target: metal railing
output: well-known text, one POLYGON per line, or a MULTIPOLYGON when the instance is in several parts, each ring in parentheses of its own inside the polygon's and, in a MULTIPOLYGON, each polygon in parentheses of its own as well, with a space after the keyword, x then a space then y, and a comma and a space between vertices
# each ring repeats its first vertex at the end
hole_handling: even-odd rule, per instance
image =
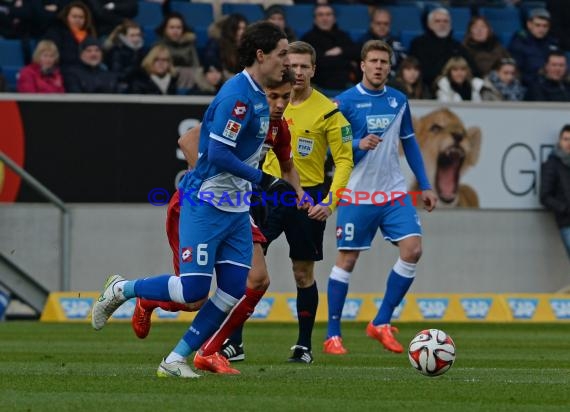
POLYGON ((59 197, 54 194, 41 183, 17 164, 9 157, 0 150, 0 161, 5 163, 8 167, 23 179, 28 184, 43 197, 58 208, 61 212, 60 229, 60 241, 61 245, 60 256, 60 286, 62 291, 70 291, 70 251, 71 222, 71 215, 70 210, 59 197))

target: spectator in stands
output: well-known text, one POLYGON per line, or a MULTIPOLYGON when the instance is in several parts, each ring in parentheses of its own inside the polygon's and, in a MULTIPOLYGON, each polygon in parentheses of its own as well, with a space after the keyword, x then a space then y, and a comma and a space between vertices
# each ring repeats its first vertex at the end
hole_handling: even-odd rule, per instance
POLYGON ((118 75, 119 83, 119 88, 122 92, 126 90, 134 73, 138 70, 146 53, 141 27, 136 22, 126 19, 123 23, 116 27, 106 40, 103 47, 106 52, 105 57, 105 61, 108 69, 118 75))
POLYGON ((97 39, 88 36, 80 45, 80 63, 72 67, 63 69, 63 73, 65 89, 68 93, 116 93, 118 90, 118 76, 114 73, 110 72, 102 62, 103 58, 102 49, 97 39))
POLYGON ((239 57, 238 48, 248 23, 245 17, 241 14, 235 13, 224 17, 212 24, 209 28, 208 33, 209 39, 204 52, 204 66, 209 68, 212 67, 222 68, 224 81, 231 77, 242 70, 239 57))
POLYGON ((215 95, 219 90, 225 81, 224 76, 220 67, 210 66, 203 68, 204 83, 199 85, 195 88, 189 91, 189 94, 194 95, 215 95))
POLYGON ((287 25, 286 20, 285 11, 281 6, 277 5, 273 5, 266 9, 265 14, 266 20, 276 25, 282 29, 286 34, 287 38, 290 43, 296 40, 295 32, 287 25))
POLYGON ((74 1, 65 6, 59 15, 59 17, 48 30, 45 35, 45 39, 52 40, 57 46, 60 56, 60 65, 63 69, 80 63, 80 45, 87 37, 96 38, 96 31, 92 21, 91 13, 85 4, 80 1, 74 1))
POLYGON ((406 57, 406 51, 403 45, 399 40, 394 38, 390 33, 391 27, 391 13, 386 9, 377 7, 373 9, 370 18, 369 30, 360 38, 359 42, 360 48, 367 40, 382 40, 387 43, 392 47, 393 52, 391 64, 392 75, 394 77, 401 61, 406 57))
POLYGON ((554 51, 549 53, 543 69, 543 73, 539 75, 538 79, 533 83, 529 89, 526 100, 535 101, 547 101, 570 102, 570 84, 568 80, 567 61, 565 54, 560 51, 554 51))
POLYGON ((312 29, 303 36, 301 40, 311 44, 317 53, 316 64, 318 68, 313 79, 314 83, 321 88, 328 89, 324 94, 337 94, 353 84, 358 61, 360 61, 359 48, 351 39, 348 33, 338 28, 333 8, 327 4, 314 6, 314 24, 312 29))
POLYGON ((498 62, 502 59, 510 56, 507 50, 503 46, 493 32, 492 28, 486 18, 481 16, 475 16, 470 20, 466 34, 463 43, 476 67, 479 74, 482 77, 486 76, 498 62))
POLYGON ((62 75, 57 65, 59 57, 59 54, 56 46, 51 40, 41 40, 38 44, 33 54, 32 63, 26 66, 20 71, 17 83, 17 91, 21 93, 65 93, 62 75))
POLYGON ((542 204, 553 213, 569 258, 570 258, 570 124, 565 124, 560 132, 558 143, 546 161, 542 164, 541 171, 541 176, 540 199, 542 204))
POLYGON ((4 0, 0 2, 0 37, 11 39, 15 39, 24 37, 29 34, 31 27, 32 13, 33 11, 31 1, 27 0, 4 0))
POLYGON ((32 8, 32 14, 31 35, 35 38, 39 38, 43 37, 47 29, 57 21, 58 15, 69 2, 69 0, 31 0, 32 8))
POLYGON ((418 59, 423 70, 424 81, 431 86, 451 57, 458 56, 462 57, 467 61, 472 72, 476 74, 475 64, 471 61, 469 54, 463 45, 452 38, 452 23, 449 11, 444 8, 436 8, 429 13, 427 17, 427 28, 426 33, 413 39, 409 53, 418 59))
POLYGON ((181 89, 192 89, 199 83, 203 81, 202 70, 196 47, 196 35, 186 24, 183 16, 180 13, 172 12, 166 15, 156 31, 159 38, 159 43, 164 45, 170 50, 170 54, 174 64, 174 67, 178 74, 178 82, 177 87, 181 89))
POLYGON ((526 88, 521 83, 517 75, 516 63, 514 59, 508 57, 500 60, 492 71, 484 78, 485 86, 481 93, 482 99, 485 101, 523 101, 526 92, 526 88))
POLYGON ((521 75, 523 84, 529 88, 538 78, 538 72, 544 65, 549 52, 558 49, 556 40, 549 35, 551 13, 544 9, 537 8, 530 11, 528 17, 526 24, 526 29, 515 34, 509 46, 509 51, 516 61, 521 75))
POLYGON ((395 88, 406 94, 409 99, 431 99, 433 98, 429 88, 423 83, 421 68, 418 60, 412 56, 408 56, 402 60, 399 67, 394 80, 388 83, 390 86, 395 88))
POLYGON ((559 40, 559 47, 566 52, 570 52, 570 2, 567 0, 546 0, 546 4, 551 16, 551 30, 553 37, 559 40))
POLYGON ((177 80, 175 74, 176 73, 170 51, 168 47, 162 44, 156 44, 149 52, 143 60, 141 67, 132 80, 129 92, 135 94, 172 95, 177 94, 177 80))
POLYGON ((123 20, 135 18, 138 12, 138 4, 137 0, 85 0, 92 11, 95 25, 100 36, 105 36, 111 33, 113 29, 123 22, 123 20))
POLYGON ((466 60, 462 57, 452 57, 444 67, 440 76, 435 82, 436 94, 437 100, 441 102, 450 102, 471 101, 478 102, 482 101, 481 94, 484 83, 482 79, 473 76, 470 68, 466 60))

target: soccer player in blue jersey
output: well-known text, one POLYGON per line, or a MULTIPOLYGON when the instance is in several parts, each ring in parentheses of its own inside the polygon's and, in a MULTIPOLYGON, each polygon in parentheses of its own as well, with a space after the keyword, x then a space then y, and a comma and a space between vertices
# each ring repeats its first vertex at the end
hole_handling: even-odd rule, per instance
POLYGON ((378 313, 366 328, 367 335, 377 340, 390 351, 401 353, 404 349, 392 334, 398 330, 390 324, 394 309, 399 305, 414 280, 417 264, 422 252, 420 219, 413 204, 414 200, 406 192, 406 182, 400 169, 398 149, 401 142, 407 160, 419 183, 422 199, 427 210, 432 211, 436 205, 437 199, 427 179, 420 150, 415 138, 408 100, 403 93, 386 86, 391 67, 392 50, 388 44, 379 40, 372 40, 364 43, 361 54, 362 81, 337 97, 338 107, 353 128, 353 157, 355 165, 347 186, 340 195, 336 229, 338 253, 335 266, 331 270, 328 286, 328 334, 324 344, 324 353, 343 354, 348 353, 342 342, 340 323, 351 274, 361 251, 369 249, 379 227, 386 240, 398 245, 400 256, 388 276, 386 292, 378 313))
MULTIPOLYGON (((157 371, 158 377, 171 377, 194 378, 198 376, 187 363, 188 356, 199 348, 217 329, 245 292, 246 282, 252 259, 252 238, 249 214, 249 202, 242 199, 251 189, 251 183, 255 183, 267 191, 278 179, 257 169, 262 145, 266 137, 269 125, 269 109, 263 87, 268 81, 280 81, 288 63, 288 43, 285 34, 271 23, 259 22, 247 28, 240 46, 239 54, 245 69, 224 84, 204 115, 199 144, 199 158, 194 171, 186 175, 179 186, 183 191, 180 197, 180 276, 164 275, 129 281, 118 275, 110 276, 98 301, 93 305, 92 324, 95 330, 101 329, 116 309, 127 300, 135 296, 148 299, 186 303, 199 301, 208 295, 215 268, 217 288, 212 297, 203 305, 186 333, 167 357, 163 359, 157 371)), ((222 362, 225 358, 214 354, 211 362, 222 362)), ((233 371, 227 362, 227 374, 233 371)))

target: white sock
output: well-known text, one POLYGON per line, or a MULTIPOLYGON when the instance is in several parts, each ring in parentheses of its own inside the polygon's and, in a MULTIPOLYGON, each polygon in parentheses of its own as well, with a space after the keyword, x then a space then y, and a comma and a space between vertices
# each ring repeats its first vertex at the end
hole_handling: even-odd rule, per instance
POLYGON ((186 362, 186 358, 174 352, 172 352, 166 357, 165 361, 166 363, 179 362, 186 362))

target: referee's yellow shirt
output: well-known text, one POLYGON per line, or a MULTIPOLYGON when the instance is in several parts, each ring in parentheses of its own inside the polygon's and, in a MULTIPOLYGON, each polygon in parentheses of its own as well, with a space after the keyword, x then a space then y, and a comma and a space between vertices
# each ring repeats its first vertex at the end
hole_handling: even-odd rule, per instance
MULTIPOLYGON (((297 105, 289 104, 284 113, 291 135, 291 142, 294 165, 300 177, 302 187, 310 187, 324 183, 324 166, 328 149, 329 147, 335 164, 335 171, 330 190, 333 196, 330 207, 333 211, 338 201, 336 194, 337 190, 347 185, 353 167, 352 144, 352 132, 350 124, 338 109, 334 103, 321 93, 313 89, 308 99, 297 105)), ((273 152, 269 150, 262 169, 267 173, 280 177, 281 173, 278 161, 273 152)), ((325 204, 329 202, 330 198, 326 198, 325 204)))

